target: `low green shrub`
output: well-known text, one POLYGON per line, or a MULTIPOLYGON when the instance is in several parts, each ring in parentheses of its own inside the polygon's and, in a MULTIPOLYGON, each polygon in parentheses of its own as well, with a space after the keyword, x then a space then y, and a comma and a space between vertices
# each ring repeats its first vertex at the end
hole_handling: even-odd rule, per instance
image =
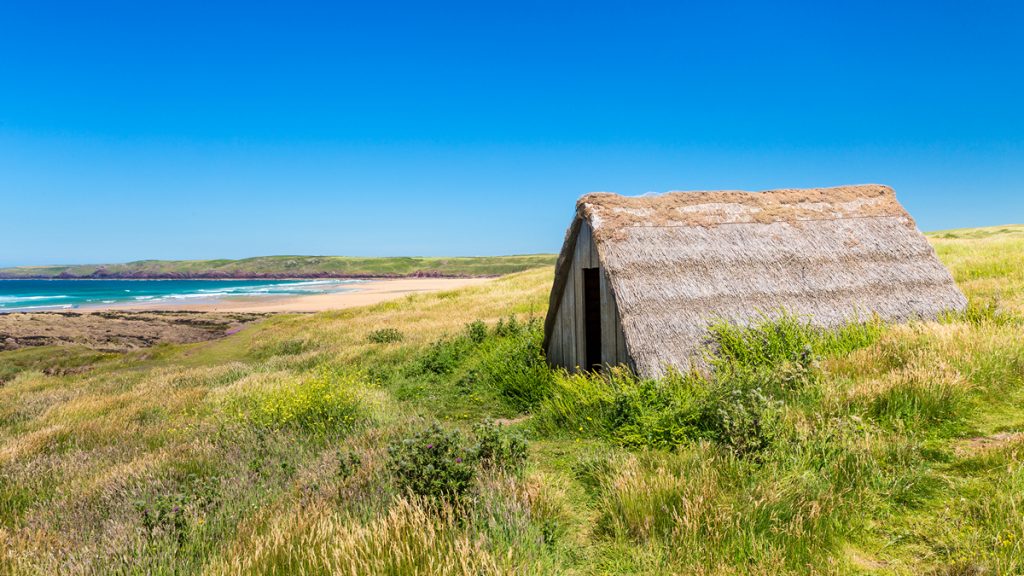
POLYGON ((518 474, 524 470, 528 452, 528 443, 521 435, 510 432, 503 427, 488 420, 474 427, 472 437, 467 437, 456 429, 449 430, 436 423, 405 438, 391 442, 388 447, 389 467, 399 488, 419 496, 441 501, 454 502, 461 500, 470 493, 477 473, 482 470, 518 474))
POLYGON ((432 343, 411 367, 413 375, 447 375, 457 370, 466 356, 470 353, 473 347, 473 341, 460 335, 455 337, 445 338, 432 343))
POLYGON ((467 447, 465 437, 457 430, 446 430, 436 423, 399 441, 392 442, 388 448, 389 466, 399 488, 419 496, 448 501, 458 501, 470 491, 476 472, 473 452, 467 447))
POLYGON ((480 320, 476 320, 466 325, 465 330, 465 335, 469 340, 475 344, 482 344, 487 338, 489 334, 486 324, 480 320))
POLYGON ((182 494, 173 494, 171 495, 158 495, 148 502, 144 501, 135 502, 136 511, 140 514, 142 527, 147 538, 154 539, 164 534, 173 538, 179 546, 183 545, 187 536, 188 520, 186 516, 186 503, 182 494))
POLYGON ((146 538, 151 541, 162 538, 172 540, 179 548, 185 544, 196 521, 208 513, 210 509, 215 508, 220 497, 218 478, 195 474, 187 474, 172 482, 174 489, 146 495, 134 502, 134 506, 140 517, 140 522, 146 538))
POLYGON ((539 319, 533 317, 525 323, 520 322, 517 317, 513 315, 507 319, 501 318, 496 324, 493 331, 494 336, 499 337, 515 336, 520 334, 533 328, 532 324, 536 323, 539 324, 539 319))
POLYGON ((776 427, 780 402, 766 395, 761 388, 744 386, 723 386, 719 385, 701 406, 700 430, 720 444, 728 447, 739 456, 750 456, 762 452, 771 445, 777 433, 776 427))
POLYGON ((350 450, 339 450, 337 454, 337 464, 336 475, 338 479, 342 481, 346 480, 354 475, 362 465, 362 459, 359 454, 350 450))
POLYGON ((368 334, 367 339, 370 343, 384 344, 400 342, 404 340, 404 334, 399 330, 395 328, 383 328, 372 331, 368 334))

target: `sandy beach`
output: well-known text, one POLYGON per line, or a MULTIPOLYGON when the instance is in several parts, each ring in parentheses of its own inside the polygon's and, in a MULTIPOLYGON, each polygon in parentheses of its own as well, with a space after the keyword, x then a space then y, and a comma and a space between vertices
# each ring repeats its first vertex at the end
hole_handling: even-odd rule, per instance
POLYGON ((369 305, 410 295, 449 290, 476 285, 489 281, 489 278, 402 278, 371 280, 350 285, 351 289, 341 292, 291 296, 242 297, 218 300, 211 302, 199 302, 144 304, 127 303, 86 309, 80 311, 107 310, 165 310, 188 311, 256 313, 292 313, 315 312, 369 305))
POLYGON ((201 302, 140 304, 130 302, 60 311, 25 311, 0 314, 0 351, 36 346, 59 345, 77 345, 103 351, 124 351, 147 347, 161 343, 188 343, 216 339, 232 333, 270 313, 307 313, 369 305, 410 295, 456 289, 488 282, 488 278, 415 278, 373 280, 350 285, 352 289, 342 292, 304 295, 272 296, 251 296, 201 302))

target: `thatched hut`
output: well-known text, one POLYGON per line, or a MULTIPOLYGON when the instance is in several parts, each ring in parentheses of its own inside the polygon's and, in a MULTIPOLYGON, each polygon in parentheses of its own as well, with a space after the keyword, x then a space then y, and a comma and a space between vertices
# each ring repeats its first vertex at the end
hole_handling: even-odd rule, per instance
POLYGON ((825 328, 876 315, 885 320, 933 319, 942 312, 963 309, 967 301, 891 188, 877 184, 819 189, 748 192, 680 192, 634 197, 605 193, 587 194, 580 199, 557 263, 545 329, 545 349, 550 363, 570 369, 625 364, 642 376, 659 376, 668 366, 686 370, 706 343, 709 325, 719 320, 747 324, 784 313, 795 314, 825 328))

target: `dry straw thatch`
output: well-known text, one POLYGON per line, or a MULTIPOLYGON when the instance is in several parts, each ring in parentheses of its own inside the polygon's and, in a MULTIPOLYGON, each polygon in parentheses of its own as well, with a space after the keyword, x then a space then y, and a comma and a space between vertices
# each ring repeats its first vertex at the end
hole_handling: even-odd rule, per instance
MULTIPOLYGON (((721 320, 747 324, 785 312, 797 314, 820 326, 829 327, 875 314, 887 321, 934 318, 944 311, 964 309, 967 301, 891 188, 879 184, 819 189, 752 192, 677 192, 633 198, 600 192, 581 197, 560 258, 551 300, 556 304, 570 266, 577 231, 584 220, 592 227, 600 262, 608 277, 623 324, 627 351, 637 372, 647 377, 662 374, 668 365, 685 370, 705 343, 709 324, 721 320)), ((553 329, 552 310, 546 330, 548 340, 553 329)))

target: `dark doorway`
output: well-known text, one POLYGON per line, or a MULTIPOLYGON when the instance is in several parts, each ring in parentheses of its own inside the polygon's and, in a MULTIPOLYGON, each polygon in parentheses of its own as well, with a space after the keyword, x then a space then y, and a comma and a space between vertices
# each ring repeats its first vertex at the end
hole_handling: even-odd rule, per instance
POLYGON ((601 313, 600 290, 600 268, 583 268, 584 321, 586 350, 586 369, 591 370, 599 369, 602 365, 601 350, 601 313))

